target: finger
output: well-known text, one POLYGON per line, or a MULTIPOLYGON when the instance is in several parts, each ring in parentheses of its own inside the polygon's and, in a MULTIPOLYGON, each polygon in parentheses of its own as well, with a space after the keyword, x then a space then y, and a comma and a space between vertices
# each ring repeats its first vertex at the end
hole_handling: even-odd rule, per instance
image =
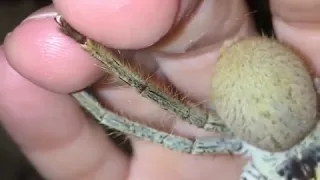
POLYGON ((250 14, 244 1, 235 1, 231 0, 223 1, 219 1, 205 0, 187 23, 183 27, 172 41, 167 42, 164 46, 158 48, 158 52, 155 56, 161 70, 175 86, 190 98, 201 102, 205 102, 209 99, 210 85, 214 64, 220 49, 224 41, 239 38, 245 36, 255 35, 256 33, 251 20, 250 14))
POLYGON ((238 158, 230 156, 215 155, 209 156, 198 156, 183 154, 165 149, 162 147, 157 145, 153 145, 142 141, 135 141, 134 144, 135 150, 135 154, 130 171, 129 180, 146 180, 151 179, 155 180, 172 179, 194 180, 197 179, 207 180, 218 179, 230 180, 239 179, 241 173, 241 169, 246 162, 245 159, 238 158))
POLYGON ((283 41, 291 45, 297 49, 304 56, 306 61, 313 67, 318 76, 320 72, 320 61, 318 61, 319 52, 318 48, 320 45, 320 12, 318 11, 320 7, 320 2, 311 0, 304 1, 294 0, 271 0, 270 5, 272 13, 273 24, 275 32, 278 38, 283 41))
POLYGON ((81 0, 53 0, 55 6, 68 22, 81 32, 94 39, 114 48, 137 49, 149 46, 156 42, 169 31, 174 22, 178 12, 179 0, 134 0, 101 1, 81 0))
POLYGON ((96 180, 108 178, 118 180, 124 180, 128 169, 129 159, 123 154, 108 140, 103 130, 87 118, 73 99, 68 95, 53 93, 38 87, 21 76, 9 66, 4 55, 3 48, 0 48, 0 119, 2 124, 27 157, 42 175, 47 179, 66 179, 70 180, 77 179, 96 179, 96 180))
POLYGON ((11 66, 22 75, 34 83, 46 89, 57 92, 67 93, 76 91, 85 87, 91 84, 101 77, 102 73, 101 69, 90 56, 79 47, 72 39, 67 37, 59 31, 59 28, 52 17, 56 14, 54 9, 50 6, 38 11, 31 15, 11 33, 5 38, 4 47, 7 58, 11 66))

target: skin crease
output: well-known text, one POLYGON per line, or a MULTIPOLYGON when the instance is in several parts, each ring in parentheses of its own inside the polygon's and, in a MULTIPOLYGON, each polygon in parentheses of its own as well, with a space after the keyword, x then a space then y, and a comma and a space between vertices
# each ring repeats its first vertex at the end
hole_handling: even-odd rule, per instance
MULTIPOLYGON (((6 39, 0 54, 0 119, 5 128, 42 175, 48 179, 60 179, 64 180, 83 179, 147 180, 178 179, 186 180, 201 179, 238 179, 242 166, 246 161, 236 157, 222 156, 192 156, 167 150, 159 145, 155 145, 132 138, 135 155, 131 158, 119 152, 107 139, 100 128, 89 123, 76 106, 75 102, 66 94, 85 87, 99 79, 102 73, 97 66, 92 66, 92 59, 88 56, 70 40, 59 33, 52 17, 46 18, 33 18, 19 25, 6 39)), ((137 49, 149 46, 163 37, 176 22, 176 15, 187 9, 189 1, 168 0, 160 5, 163 0, 120 0, 116 1, 80 0, 54 0, 54 4, 56 9, 85 34, 110 46, 132 49, 137 49), (179 10, 179 6, 186 7, 179 10), (133 26, 138 29, 129 29, 133 26)), ((206 27, 194 28, 186 37, 180 36, 179 43, 172 41, 162 47, 154 48, 151 52, 162 73, 178 88, 189 93, 190 97, 203 102, 207 97, 210 84, 209 79, 215 59, 221 43, 227 39, 254 34, 248 19, 246 10, 236 1, 212 1, 211 17, 206 19, 212 31, 207 31, 206 27), (201 49, 187 49, 181 55, 181 47, 189 47, 190 42, 198 41, 201 33, 216 32, 208 35, 211 42, 197 43, 211 46, 201 49), (221 26, 229 21, 227 29, 221 32, 221 26), (225 11, 235 12, 232 16, 226 17, 225 11), (231 20, 240 16, 238 21, 231 20)), ((271 3, 274 27, 279 38, 287 41, 297 48, 302 50, 315 66, 316 70, 320 68, 319 63, 316 58, 320 41, 319 18, 316 1, 278 0, 271 3)), ((170 125, 174 118, 144 99, 140 98, 133 90, 113 87, 104 79, 103 86, 97 86, 97 91, 104 102, 132 117, 149 122, 153 125, 164 126, 171 130, 170 125), (132 105, 139 108, 133 110, 132 105)), ((209 134, 178 121, 173 132, 187 136, 203 136, 209 134)), ((52 7, 48 7, 33 15, 55 11, 52 7)), ((204 9, 196 13, 207 13, 204 9)))

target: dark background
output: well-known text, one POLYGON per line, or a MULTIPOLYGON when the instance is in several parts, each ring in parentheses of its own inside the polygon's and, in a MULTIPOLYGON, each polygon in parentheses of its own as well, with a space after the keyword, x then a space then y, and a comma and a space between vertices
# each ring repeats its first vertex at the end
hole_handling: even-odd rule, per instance
MULTIPOLYGON (((0 125, 0 180, 42 180, 33 168, 24 157, 16 146, 6 134, 0 125)), ((2 42, 5 35, 9 32, 13 30, 15 26, 19 24, 24 18, 34 11, 42 7, 51 3, 51 0, 2 0, 0 3, 0 37, 2 42)), ((269 4, 267 0, 247 0, 251 12, 253 12, 254 20, 255 20, 258 31, 264 34, 269 36, 273 34, 271 23, 269 8, 269 4)))

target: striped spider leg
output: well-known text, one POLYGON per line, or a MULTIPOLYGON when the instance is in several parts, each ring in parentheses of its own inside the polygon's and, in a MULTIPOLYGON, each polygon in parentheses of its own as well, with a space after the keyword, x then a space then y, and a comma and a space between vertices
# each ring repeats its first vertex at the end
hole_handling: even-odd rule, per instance
POLYGON ((234 139, 224 138, 201 138, 193 140, 173 135, 168 133, 162 132, 157 130, 119 116, 109 111, 102 107, 98 101, 91 95, 85 91, 81 91, 73 94, 73 95, 83 108, 87 110, 95 118, 103 125, 107 126, 129 135, 133 135, 141 139, 150 141, 157 144, 160 144, 169 149, 185 153, 192 154, 217 153, 225 153, 236 152, 242 149, 242 142, 238 140, 234 139))
POLYGON ((56 22, 62 27, 62 31, 67 35, 71 37, 79 43, 85 50, 102 63, 102 68, 106 68, 108 72, 110 72, 114 74, 126 84, 134 88, 144 97, 152 100, 158 104, 163 109, 176 114, 180 118, 190 124, 209 131, 222 132, 230 133, 229 130, 221 120, 216 113, 196 107, 192 107, 183 102, 182 103, 182 99, 178 99, 165 93, 165 89, 160 87, 158 83, 154 82, 152 78, 144 77, 143 74, 136 72, 129 65, 124 62, 108 49, 104 46, 88 38, 81 34, 70 26, 61 16, 56 16, 56 22))
POLYGON ((152 100, 158 104, 161 108, 174 113, 183 120, 190 124, 206 130, 222 133, 227 137, 225 138, 220 137, 216 138, 210 137, 204 138, 189 139, 162 132, 119 116, 103 108, 95 98, 87 92, 83 91, 72 94, 81 105, 85 109, 89 112, 102 124, 111 128, 115 129, 128 135, 133 135, 142 139, 147 140, 173 150, 191 154, 220 153, 230 153, 248 156, 252 158, 244 169, 240 179, 245 180, 257 180, 261 179, 272 180, 283 180, 287 179, 313 177, 314 168, 309 162, 305 162, 305 159, 310 156, 310 152, 314 152, 316 147, 309 144, 314 144, 319 134, 316 131, 312 133, 300 144, 286 152, 274 153, 267 152, 250 145, 234 137, 233 133, 229 130, 218 116, 213 112, 198 108, 189 106, 180 100, 174 98, 167 94, 151 80, 147 81, 146 78, 133 70, 114 55, 110 50, 96 42, 85 37, 70 26, 61 16, 57 16, 56 20, 65 34, 71 37, 79 43, 82 47, 103 64, 108 70, 116 75, 124 82, 134 88, 144 97, 152 100), (298 167, 301 172, 295 171, 294 167, 298 167), (309 167, 313 170, 305 170, 304 167, 309 167))
MULTIPOLYGON (((61 16, 56 16, 56 22, 62 27, 62 31, 82 45, 82 47, 98 60, 111 72, 118 76, 118 78, 130 86, 136 89, 143 97, 151 99, 164 109, 174 113, 179 117, 193 125, 208 130, 224 133, 227 135, 231 135, 228 129, 221 121, 216 114, 197 107, 191 107, 180 101, 168 95, 150 79, 148 83, 142 75, 134 71, 103 46, 96 42, 85 37, 70 26, 61 16)), ((222 153, 230 153, 238 151, 241 147, 241 141, 233 139, 221 138, 203 138, 194 140, 194 141, 159 131, 138 123, 130 121, 123 117, 118 116, 107 110, 104 110, 94 97, 84 91, 82 91, 73 95, 84 108, 88 111, 102 124, 127 134, 133 135, 152 142, 161 144, 166 147, 173 150, 194 154, 213 153, 213 152, 222 153)))

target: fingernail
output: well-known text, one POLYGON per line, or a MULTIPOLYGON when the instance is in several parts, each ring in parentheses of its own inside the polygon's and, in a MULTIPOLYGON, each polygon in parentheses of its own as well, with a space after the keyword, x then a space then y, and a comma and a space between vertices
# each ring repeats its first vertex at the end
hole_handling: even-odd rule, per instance
POLYGON ((43 13, 36 13, 28 17, 21 22, 21 24, 26 22, 30 20, 37 19, 53 18, 57 16, 59 14, 56 12, 47 12, 43 13))

